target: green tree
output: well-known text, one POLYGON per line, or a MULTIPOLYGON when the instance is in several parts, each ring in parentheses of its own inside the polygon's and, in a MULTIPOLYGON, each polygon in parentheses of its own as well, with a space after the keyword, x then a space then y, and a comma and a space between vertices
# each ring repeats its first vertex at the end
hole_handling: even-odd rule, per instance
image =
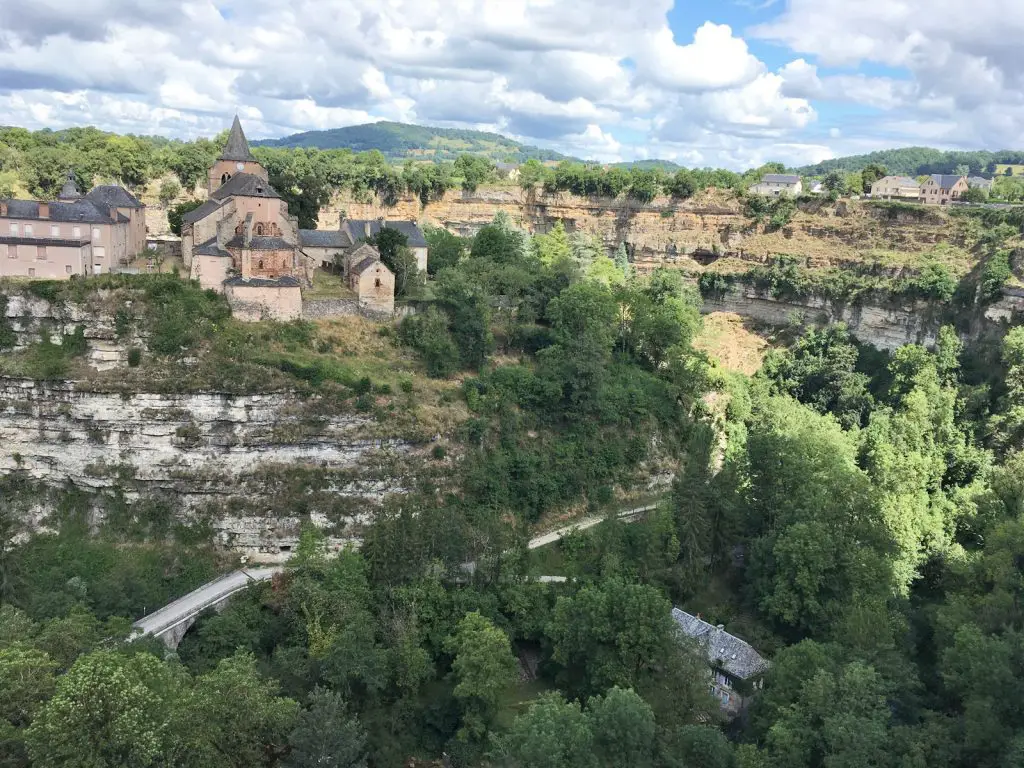
POLYGON ((170 229, 173 234, 181 237, 184 216, 202 205, 202 201, 198 200, 188 200, 171 207, 168 211, 167 215, 170 229))
POLYGON ((457 266, 467 253, 467 241, 441 227, 429 227, 425 227, 425 235, 429 248, 428 273, 433 276, 448 268, 457 266))
POLYGON ((655 718, 650 706, 632 690, 614 687, 604 696, 595 697, 587 703, 587 715, 594 738, 595 753, 601 765, 611 768, 626 766, 633 768, 652 768, 654 764, 655 738, 655 718))
POLYGON ((593 752, 594 736, 589 718, 582 711, 577 702, 567 702, 559 693, 547 693, 538 698, 524 714, 517 716, 508 732, 499 739, 495 754, 499 764, 508 768, 596 768, 597 764, 593 752))
POLYGON ((310 696, 309 707, 298 714, 295 728, 289 738, 290 753, 284 764, 289 768, 367 768, 366 735, 357 718, 348 714, 345 702, 338 693, 317 688, 310 696))
POLYGON ((447 312, 449 319, 449 331, 458 350, 462 368, 481 369, 495 344, 490 330, 491 320, 490 302, 487 293, 457 270, 447 270, 438 276, 436 293, 439 305, 447 312))
POLYGON ((158 764, 175 736, 167 727, 179 693, 178 683, 165 665, 150 654, 123 655, 108 651, 97 651, 80 658, 57 682, 55 695, 36 713, 35 719, 26 732, 29 754, 34 764, 89 768, 104 766, 149 766, 158 764))
POLYGON ((423 358, 428 375, 434 378, 445 378, 451 375, 458 369, 460 362, 460 353, 448 328, 448 316, 434 307, 430 307, 426 312, 406 317, 399 326, 399 337, 404 343, 417 350, 423 358))
POLYGON ((178 764, 185 766, 204 766, 217 765, 235 768, 244 768, 275 763, 284 753, 298 713, 298 706, 295 701, 277 696, 277 683, 262 679, 253 656, 240 654, 221 661, 214 670, 196 679, 188 694, 182 697, 178 709, 175 728, 179 736, 178 764))
POLYGON ((162 205, 167 206, 181 194, 181 186, 174 179, 166 179, 161 183, 158 196, 162 205))
POLYGON ((869 192, 873 184, 882 178, 889 175, 889 172, 885 165, 878 163, 869 163, 861 172, 863 186, 865 191, 869 192))
POLYGON ((455 173, 462 177, 462 190, 472 193, 481 185, 491 180, 494 173, 494 163, 487 158, 478 155, 461 154, 455 161, 454 165, 455 173))
POLYGON ((517 663, 512 653, 508 636, 478 612, 470 612, 460 621, 455 633, 446 640, 445 649, 454 656, 452 674, 456 682, 454 692, 462 710, 462 725, 458 735, 465 740, 478 740, 484 737, 494 718, 503 694, 515 680, 517 663))
POLYGON ((567 234, 561 221, 558 221, 548 234, 536 235, 533 239, 534 246, 542 263, 548 265, 572 258, 572 251, 567 234))

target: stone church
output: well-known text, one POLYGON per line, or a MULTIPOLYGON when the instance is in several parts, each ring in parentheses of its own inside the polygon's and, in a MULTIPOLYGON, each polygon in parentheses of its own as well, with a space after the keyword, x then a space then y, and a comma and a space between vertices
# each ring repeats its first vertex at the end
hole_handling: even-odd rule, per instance
POLYGON ((208 173, 208 200, 184 217, 182 229, 182 257, 191 277, 204 287, 228 294, 237 316, 251 315, 287 318, 301 314, 301 287, 310 285, 316 263, 300 251, 297 219, 288 213, 287 204, 269 183, 268 174, 252 154, 239 120, 236 115, 224 150, 208 173))

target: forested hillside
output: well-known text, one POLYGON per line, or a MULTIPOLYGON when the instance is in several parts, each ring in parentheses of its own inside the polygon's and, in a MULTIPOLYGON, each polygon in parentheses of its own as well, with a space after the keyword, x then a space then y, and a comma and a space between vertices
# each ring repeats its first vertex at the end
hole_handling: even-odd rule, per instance
POLYGON ((500 134, 467 129, 439 128, 392 122, 378 122, 329 130, 299 133, 279 139, 254 142, 254 145, 287 148, 347 149, 358 152, 378 150, 391 160, 422 159, 453 160, 461 154, 479 155, 498 162, 521 163, 531 158, 543 161, 569 159, 560 153, 522 144, 500 134))
POLYGON ((998 164, 1024 164, 1024 151, 1015 150, 991 151, 946 151, 923 147, 904 148, 878 151, 867 154, 836 158, 796 169, 802 175, 823 176, 833 171, 859 172, 871 165, 879 165, 887 168, 889 173, 896 175, 915 176, 937 173, 950 174, 965 169, 969 174, 994 173, 998 164))
MULTIPOLYGON (((121 489, 102 493, 68 484, 44 488, 25 470, 3 477, 0 525, 0 754, 10 766, 395 766, 415 763, 518 768, 860 768, 1002 768, 1020 763, 1024 728, 1019 689, 1024 682, 1020 565, 1024 552, 1024 329, 1005 327, 966 342, 945 326, 933 350, 910 344, 888 354, 858 344, 843 326, 777 329, 760 371, 751 376, 725 371, 693 345, 701 332, 700 297, 674 270, 636 277, 623 252, 610 259, 594 242, 556 229, 531 238, 501 216, 470 240, 431 230, 433 305, 374 334, 383 363, 368 368, 363 348, 330 322, 240 324, 227 316, 223 300, 171 276, 109 276, 76 283, 32 283, 25 289, 48 301, 79 300, 101 291, 125 334, 149 340, 128 368, 93 377, 82 368, 80 333, 41 339, 0 357, 5 374, 40 379, 80 376, 86 390, 291 391, 309 398, 308 417, 359 415, 387 428, 428 430, 437 437, 420 474, 369 508, 361 549, 329 554, 320 529, 333 494, 317 466, 286 472, 261 469, 277 490, 262 502, 309 521, 286 573, 235 598, 223 613, 203 616, 170 659, 152 642, 125 643, 129 621, 230 565, 212 548, 202 511, 179 514, 168 496, 136 497, 128 468, 117 468, 121 489), (705 657, 677 633, 669 613, 673 603, 725 626, 773 661, 748 715, 727 728, 707 691, 705 657), (610 519, 546 552, 527 552, 525 540, 574 510, 610 519), (666 476, 672 479, 653 512, 630 524, 613 513, 666 476), (442 407, 463 414, 440 427, 442 407)), ((0 325, 0 344, 9 350, 17 337, 10 322, 0 325)))

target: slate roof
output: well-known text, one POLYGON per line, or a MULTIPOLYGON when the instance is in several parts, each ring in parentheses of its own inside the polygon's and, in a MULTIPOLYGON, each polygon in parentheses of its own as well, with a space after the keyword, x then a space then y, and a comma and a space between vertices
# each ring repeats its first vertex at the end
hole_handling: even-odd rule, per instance
POLYGON ((968 178, 968 182, 969 186, 974 187, 989 188, 994 186, 994 180, 978 176, 973 176, 968 178))
POLYGON ((231 257, 230 253, 220 248, 217 243, 217 238, 214 237, 198 246, 195 250, 196 255, 202 255, 224 257, 231 257))
POLYGON ((77 188, 74 173, 69 171, 67 175, 67 178, 58 197, 61 200, 74 200, 81 199, 82 196, 77 188))
POLYGON ((183 217, 183 224, 193 224, 204 219, 222 206, 223 201, 210 199, 206 201, 201 205, 195 209, 187 213, 183 217))
POLYGON ((764 183, 778 183, 795 184, 800 181, 800 177, 796 175, 776 174, 765 174, 761 181, 764 183))
POLYGON ((343 228, 347 230, 354 242, 365 238, 368 224, 370 237, 376 237, 384 226, 395 229, 406 235, 408 247, 428 247, 423 231, 413 221, 398 221, 364 220, 346 219, 342 224, 343 228))
POLYGON ((301 284, 294 277, 286 276, 274 279, 266 278, 245 278, 238 276, 224 280, 224 285, 255 287, 301 287, 301 284))
MULTIPOLYGON (((7 218, 28 219, 38 219, 45 221, 77 223, 95 223, 110 224, 115 222, 110 216, 108 207, 89 200, 82 199, 71 201, 56 201, 48 203, 49 211, 46 220, 39 217, 39 201, 10 199, 5 201, 7 208, 7 218)), ((127 222, 128 218, 118 213, 116 222, 127 222)))
POLYGON ((85 199, 108 207, 121 208, 143 208, 144 206, 137 198, 122 187, 117 185, 102 185, 94 188, 86 195, 85 199))
POLYGON ((80 248, 89 245, 91 241, 79 239, 49 238, 21 237, 10 236, 0 236, 0 244, 15 245, 27 245, 80 248))
POLYGON ((953 174, 932 174, 931 179, 942 189, 951 189, 963 177, 953 174))
POLYGON ((353 245, 353 241, 348 232, 344 230, 299 230, 300 240, 300 244, 305 247, 330 248, 335 248, 344 249, 353 245))
POLYGON ((887 176, 875 182, 876 184, 886 182, 891 185, 895 185, 903 187, 910 187, 919 188, 920 186, 916 179, 904 176, 887 176))
POLYGON ((276 190, 264 179, 253 174, 241 172, 231 178, 211 194, 211 198, 221 200, 234 196, 241 196, 271 198, 281 198, 276 190))
MULTIPOLYGON (((294 249, 294 245, 279 237, 267 237, 255 236, 250 239, 249 250, 263 251, 294 249)), ((225 244, 233 248, 245 248, 243 236, 237 235, 225 244)))
POLYGON ((219 159, 223 160, 243 162, 256 162, 255 158, 252 154, 241 126, 239 118, 235 115, 225 148, 219 159))
POLYGON ((696 640, 704 649, 710 664, 721 669, 731 676, 743 680, 749 679, 766 672, 770 665, 754 648, 744 641, 700 619, 677 608, 673 608, 672 616, 684 634, 696 640))
POLYGON ((360 275, 371 267, 377 264, 386 267, 377 256, 372 255, 364 258, 351 268, 351 274, 360 275))

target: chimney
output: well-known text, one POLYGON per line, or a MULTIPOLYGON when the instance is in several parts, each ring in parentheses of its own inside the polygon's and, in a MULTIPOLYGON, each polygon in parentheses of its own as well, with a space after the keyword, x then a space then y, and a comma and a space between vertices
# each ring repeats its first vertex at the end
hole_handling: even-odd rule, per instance
POLYGON ((49 219, 49 204, 46 202, 40 202, 38 206, 38 215, 40 219, 49 219))

